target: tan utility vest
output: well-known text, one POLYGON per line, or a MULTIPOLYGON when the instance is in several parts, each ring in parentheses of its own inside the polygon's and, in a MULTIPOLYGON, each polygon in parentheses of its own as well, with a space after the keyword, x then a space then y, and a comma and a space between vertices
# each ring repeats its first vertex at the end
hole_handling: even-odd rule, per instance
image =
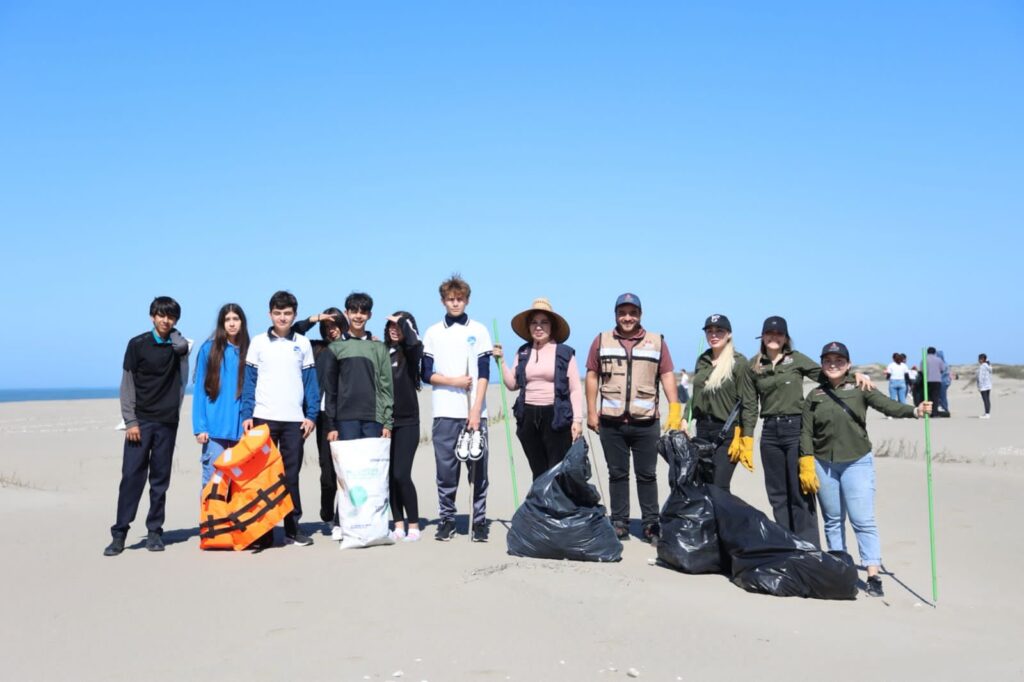
POLYGON ((659 371, 663 336, 647 331, 640 342, 629 353, 610 331, 601 333, 599 350, 600 376, 600 416, 618 420, 626 416, 635 421, 652 420, 657 418, 659 371))

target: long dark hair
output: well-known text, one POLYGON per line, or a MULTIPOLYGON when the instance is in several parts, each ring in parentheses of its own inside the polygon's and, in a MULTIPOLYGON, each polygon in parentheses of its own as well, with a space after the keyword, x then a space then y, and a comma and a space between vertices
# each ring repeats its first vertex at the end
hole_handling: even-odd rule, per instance
MULTIPOLYGON (((406 357, 403 347, 390 339, 389 330, 393 323, 388 321, 385 326, 383 335, 385 343, 396 356, 398 360, 398 370, 406 372, 410 377, 416 390, 419 390, 421 386, 421 379, 420 368, 417 363, 410 363, 406 357)), ((392 316, 397 316, 399 320, 406 319, 409 321, 417 335, 419 334, 418 325, 413 315, 409 312, 400 310, 395 312, 392 316)))
POLYGON ((240 317, 241 325, 236 339, 239 352, 239 361, 236 392, 236 399, 241 397, 244 382, 245 366, 244 360, 249 346, 249 336, 247 328, 247 320, 244 312, 238 304, 228 302, 219 311, 215 330, 211 338, 212 342, 207 364, 204 385, 204 389, 210 400, 215 401, 220 393, 220 373, 224 352, 228 342, 228 336, 224 328, 225 317, 230 313, 235 313, 240 317))

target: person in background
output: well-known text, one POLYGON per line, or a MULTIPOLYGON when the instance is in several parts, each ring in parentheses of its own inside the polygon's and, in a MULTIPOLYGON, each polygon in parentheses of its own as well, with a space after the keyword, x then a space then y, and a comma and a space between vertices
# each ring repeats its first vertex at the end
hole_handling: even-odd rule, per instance
POLYGON ((943 361, 943 367, 941 375, 941 384, 938 396, 938 409, 945 412, 946 416, 951 416, 948 401, 948 389, 952 382, 951 368, 946 361, 943 350, 939 350, 936 355, 943 361))
POLYGON ((907 391, 907 375, 910 371, 905 362, 906 356, 898 352, 892 354, 892 361, 886 368, 885 373, 888 383, 889 399, 902 403, 906 401, 907 391))
POLYGON ((211 338, 204 342, 198 352, 195 371, 192 410, 193 434, 201 446, 202 486, 206 486, 214 471, 213 463, 223 451, 238 441, 242 433, 241 398, 245 374, 244 358, 250 344, 245 313, 237 303, 227 303, 219 310, 215 330, 211 338))
MULTIPOLYGON (((942 376, 946 369, 946 365, 943 359, 938 355, 935 347, 928 347, 926 352, 925 365, 927 384, 927 392, 928 396, 931 401, 936 401, 937 408, 934 416, 949 417, 948 413, 943 413, 938 407, 938 402, 941 392, 942 376)), ((923 400, 923 390, 922 392, 922 402, 923 400)))
POLYGON ((574 349, 565 343, 570 333, 570 327, 563 317, 554 312, 547 298, 538 298, 533 301, 532 307, 516 315, 511 322, 512 330, 527 342, 516 350, 512 368, 502 362, 503 350, 500 344, 494 344, 493 356, 499 365, 506 388, 519 391, 512 410, 517 422, 517 434, 529 463, 534 480, 563 459, 571 444, 582 434, 582 390, 574 349))
MULTIPOLYGON (((919 369, 917 365, 912 365, 907 373, 907 392, 912 404, 917 405, 920 401, 917 396, 920 390, 919 383, 919 369)), ((906 356, 903 356, 905 361, 906 356)))
POLYGON ((918 408, 890 400, 877 390, 866 391, 858 389, 852 374, 849 351, 843 343, 836 341, 824 345, 821 355, 823 377, 818 386, 808 393, 803 406, 800 445, 800 485, 805 493, 817 493, 822 513, 827 546, 830 551, 847 551, 844 527, 847 516, 856 535, 859 557, 867 572, 866 592, 869 596, 882 597, 885 593, 879 574, 881 563, 881 547, 875 518, 874 505, 876 488, 873 449, 867 433, 865 420, 868 407, 897 418, 919 417, 931 412, 931 402, 923 402, 918 408))
POLYGON ((390 503, 394 524, 392 538, 397 541, 414 542, 420 539, 418 496, 412 477, 413 460, 419 444, 420 424, 418 394, 421 384, 420 376, 423 344, 419 336, 417 322, 410 312, 398 311, 387 318, 384 333, 384 340, 389 352, 393 377, 394 410, 390 457, 390 503))
POLYGON ((679 372, 679 380, 677 393, 680 404, 683 406, 684 410, 686 405, 689 401, 689 396, 690 380, 689 375, 685 368, 681 368, 679 372))
POLYGON ((978 361, 979 365, 977 373, 976 381, 978 389, 983 401, 984 413, 980 418, 983 419, 989 419, 991 410, 990 395, 992 387, 992 367, 986 354, 983 353, 978 355, 978 361))

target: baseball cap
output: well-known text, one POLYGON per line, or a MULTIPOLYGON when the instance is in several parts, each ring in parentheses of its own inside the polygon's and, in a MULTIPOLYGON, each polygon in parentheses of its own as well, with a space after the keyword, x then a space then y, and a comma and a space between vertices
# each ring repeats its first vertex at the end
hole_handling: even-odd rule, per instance
POLYGON ((711 314, 706 320, 702 329, 706 330, 710 327, 719 327, 731 333, 732 329, 731 324, 727 316, 719 314, 711 314))
POLYGON ((788 337, 788 326, 786 320, 779 316, 771 316, 764 321, 762 329, 762 335, 768 332, 774 332, 782 334, 788 337))
POLYGON ((823 357, 827 354, 836 354, 841 356, 850 362, 850 356, 847 348, 842 342, 834 341, 824 345, 821 352, 821 357, 823 357))
POLYGON ((639 297, 632 293, 623 293, 616 299, 615 306, 616 310, 621 305, 628 304, 635 305, 638 309, 642 310, 642 306, 639 297))

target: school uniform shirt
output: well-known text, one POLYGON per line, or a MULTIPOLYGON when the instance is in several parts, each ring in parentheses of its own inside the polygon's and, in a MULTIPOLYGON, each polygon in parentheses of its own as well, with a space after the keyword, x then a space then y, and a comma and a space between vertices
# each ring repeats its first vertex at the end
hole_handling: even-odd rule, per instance
POLYGON ((238 346, 228 343, 225 346, 220 368, 220 390, 215 400, 211 399, 206 392, 205 387, 209 358, 214 341, 208 339, 200 348, 197 356, 192 407, 193 434, 207 433, 211 438, 230 440, 238 440, 242 435, 241 400, 237 391, 240 360, 238 346))
POLYGON ((737 423, 741 427, 743 436, 753 437, 758 415, 757 397, 748 360, 740 353, 734 351, 734 365, 732 375, 715 391, 706 390, 705 386, 713 368, 712 359, 712 350, 708 349, 699 356, 692 378, 693 395, 691 399, 695 418, 708 417, 724 423, 738 399, 743 403, 737 423))
POLYGON ((821 377, 821 367, 806 355, 794 350, 782 352, 782 358, 773 365, 767 355, 757 355, 750 362, 756 394, 760 401, 760 412, 762 417, 789 415, 798 415, 802 413, 804 399, 803 379, 808 378, 818 383, 821 377))
POLYGON ((176 329, 172 329, 168 339, 162 339, 153 329, 130 339, 124 355, 120 399, 122 415, 127 427, 137 426, 140 420, 168 424, 177 424, 188 375, 188 342, 176 329))
POLYGON ((257 335, 252 339, 245 359, 246 373, 242 412, 243 420, 253 417, 271 421, 300 422, 304 419, 315 420, 319 401, 319 388, 314 367, 314 359, 311 344, 304 336, 293 332, 284 337, 275 336, 271 327, 266 333, 257 335))
MULTIPOLYGON (((456 318, 446 315, 445 319, 429 327, 423 338, 423 382, 429 384, 430 376, 435 373, 447 376, 472 376, 476 380, 483 378, 489 379, 489 367, 493 346, 488 332, 485 326, 463 314, 456 318)), ((434 418, 449 418, 468 419, 467 391, 449 386, 432 386, 431 402, 434 418)), ((487 418, 486 396, 482 404, 481 419, 487 418)))
MULTIPOLYGON (((828 395, 820 384, 808 393, 803 410, 800 449, 801 455, 813 455, 823 460, 833 462, 845 462, 857 460, 873 450, 865 427, 861 425, 828 395)), ((865 391, 857 388, 854 378, 848 374, 840 385, 831 391, 856 414, 861 422, 865 420, 868 406, 888 416, 902 418, 915 417, 915 410, 913 406, 893 401, 876 389, 865 391)))

